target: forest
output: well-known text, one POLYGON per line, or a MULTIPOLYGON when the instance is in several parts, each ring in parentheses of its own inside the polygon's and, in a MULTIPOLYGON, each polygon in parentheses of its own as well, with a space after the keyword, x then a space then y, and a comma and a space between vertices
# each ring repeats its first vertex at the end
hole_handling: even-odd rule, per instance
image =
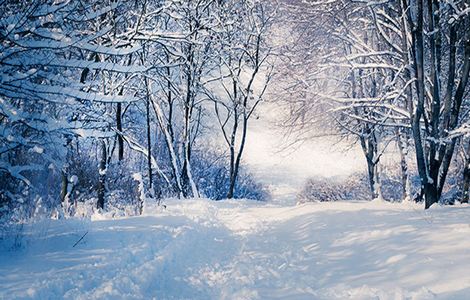
POLYGON ((24 217, 31 217, 38 206, 73 216, 74 203, 94 198, 98 209, 104 209, 107 203, 121 205, 134 204, 137 214, 146 198, 157 200, 166 197, 184 198, 205 196, 214 199, 239 197, 262 199, 265 193, 240 166, 249 122, 257 106, 262 100, 271 77, 272 67, 268 60, 270 53, 266 40, 270 11, 262 5, 240 1, 219 3, 212 1, 187 2, 169 1, 89 1, 3 1, 2 6, 2 25, 1 135, 2 209, 9 211, 18 207, 24 217), (215 142, 221 135, 224 140, 224 144, 215 142))
POLYGON ((59 298, 218 299, 469 299, 468 246, 470 183, 470 0, 0 0, 0 262, 0 290, 0 298, 59 298), (84 280, 75 272, 59 278, 52 273, 63 264, 47 266, 49 249, 56 242, 57 252, 67 257, 80 246, 90 251, 78 257, 91 265, 98 250, 113 251, 132 262, 136 277, 129 280, 121 264, 106 260, 104 272, 84 280), (433 275, 395 282, 391 291, 385 282, 396 272, 418 277, 419 267, 408 270, 405 266, 422 258, 415 252, 423 248, 433 262, 422 271, 433 275), (345 251, 337 265, 316 269, 322 263, 329 262, 339 246, 345 251), (328 166, 342 166, 357 163, 353 171, 332 175, 328 166), (29 281, 15 278, 29 270, 28 261, 38 261, 29 281), (446 259, 465 262, 441 276, 446 259), (316 280, 338 269, 337 280, 316 280), (38 275, 47 273, 52 283, 42 286, 38 275), (258 249, 259 243, 272 243, 277 238, 283 243, 258 249), (439 252, 442 236, 453 240, 439 252), (337 225, 328 215, 334 212, 341 221, 337 225), (6 274, 11 266, 20 266, 17 273, 6 274), (264 252, 281 261, 265 261, 264 252), (322 258, 315 262, 306 254, 311 252, 322 258), (451 284, 458 278, 463 282, 458 290, 451 284), (369 257, 362 257, 360 251, 376 251, 369 257), (365 274, 372 274, 369 281, 356 279, 365 274), (307 271, 293 267, 307 262, 307 271), (106 284, 96 276, 111 276, 106 284), (292 234, 303 236, 300 240, 289 240, 292 234), (140 267, 151 275, 140 277, 140 267), (144 246, 136 250, 140 235, 144 246), (230 288, 230 280, 243 282, 230 288), (289 258, 279 258, 287 248, 289 258), (187 251, 194 247, 194 261, 187 251), (214 249, 226 249, 226 257, 214 249), (324 144, 322 156, 315 151, 324 144), (133 251, 142 251, 138 261, 133 251), (374 278, 374 270, 385 275, 374 278), (136 232, 120 231, 127 226, 136 232), (167 246, 153 246, 161 240, 167 246), (303 166, 293 165, 296 158, 303 166))

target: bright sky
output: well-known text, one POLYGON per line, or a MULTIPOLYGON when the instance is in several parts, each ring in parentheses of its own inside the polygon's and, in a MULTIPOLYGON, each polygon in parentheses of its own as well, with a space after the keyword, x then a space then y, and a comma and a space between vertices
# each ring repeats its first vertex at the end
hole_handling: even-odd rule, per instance
POLYGON ((280 201, 295 202, 295 196, 301 188, 306 179, 316 176, 330 177, 337 176, 346 176, 365 167, 363 155, 358 148, 345 151, 346 145, 337 144, 334 140, 325 138, 317 139, 299 145, 294 149, 281 150, 285 144, 285 134, 273 125, 276 115, 265 106, 258 119, 252 118, 244 155, 244 160, 248 166, 258 177, 264 183, 271 186, 274 198, 280 201))

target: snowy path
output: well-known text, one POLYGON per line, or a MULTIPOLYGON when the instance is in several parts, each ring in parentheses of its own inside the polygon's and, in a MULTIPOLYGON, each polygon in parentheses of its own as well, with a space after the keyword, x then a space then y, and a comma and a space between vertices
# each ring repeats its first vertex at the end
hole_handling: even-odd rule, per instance
POLYGON ((0 299, 26 298, 45 299, 267 299, 470 299, 470 206, 433 209, 424 213, 421 207, 380 203, 327 203, 285 207, 269 204, 241 201, 212 202, 204 200, 170 201, 166 211, 149 211, 146 216, 113 220, 77 221, 48 221, 25 227, 17 241, 21 241, 20 249, 11 250, 15 235, 0 241, 0 299), (88 230, 86 237, 74 249, 73 244, 88 230))

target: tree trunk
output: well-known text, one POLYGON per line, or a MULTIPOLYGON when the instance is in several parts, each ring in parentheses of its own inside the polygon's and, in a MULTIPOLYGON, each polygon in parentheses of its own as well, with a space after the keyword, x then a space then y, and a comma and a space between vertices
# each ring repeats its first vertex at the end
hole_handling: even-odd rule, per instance
MULTIPOLYGON (((148 174, 149 186, 149 190, 152 191, 153 187, 153 181, 152 166, 152 162, 151 157, 152 159, 151 152, 151 134, 150 113, 150 98, 148 93, 147 92, 146 109, 146 117, 147 137, 147 158, 148 174)), ((148 92, 148 87, 147 90, 148 92)))
POLYGON ((413 49, 413 61, 416 79, 417 101, 417 106, 412 121, 412 128, 413 138, 415 142, 415 148, 418 171, 421 181, 421 188, 425 198, 425 209, 429 208, 430 206, 438 201, 436 182, 430 178, 429 173, 425 150, 425 145, 423 144, 421 128, 421 120, 424 114, 425 96, 425 84, 424 61, 424 30, 423 26, 424 22, 423 5, 423 0, 416 0, 417 8, 416 10, 417 14, 417 21, 412 31, 413 49))
POLYGON ((227 195, 227 199, 232 199, 234 196, 235 189, 238 172, 238 164, 236 167, 235 151, 233 146, 231 146, 230 151, 230 172, 229 185, 229 189, 227 195))
MULTIPOLYGON (((65 214, 69 213, 68 212, 69 205, 68 201, 66 204, 70 183, 68 178, 69 168, 69 164, 67 163, 66 162, 61 171, 61 187, 60 196, 61 204, 65 214)), ((66 159, 67 161, 71 159, 71 149, 68 148, 73 146, 72 145, 72 140, 69 138, 67 138, 66 147, 66 159)))
MULTIPOLYGON (((123 130, 122 123, 122 103, 118 101, 117 105, 116 114, 116 128, 118 132, 117 138, 118 144, 118 160, 121 161, 123 160, 124 152, 124 139, 122 135, 123 130)), ((132 61, 132 53, 131 55, 130 53, 129 58, 127 65, 131 67, 132 61)), ((118 96, 122 96, 124 92, 124 86, 122 86, 120 90, 118 96)), ((126 74, 125 78, 127 79, 128 75, 126 74)))
MULTIPOLYGON (((439 14, 436 10, 438 8, 434 0, 427 0, 428 24, 428 32, 434 32, 428 35, 431 58, 430 69, 431 89, 431 112, 429 118, 429 122, 431 129, 430 135, 432 138, 429 142, 429 151, 428 155, 430 184, 432 185, 431 189, 434 190, 434 186, 437 188, 439 172, 441 163, 436 154, 438 149, 440 136, 439 128, 441 107, 440 94, 440 57, 441 53, 440 48, 440 36, 441 32, 439 26, 439 14)), ((439 198, 438 194, 436 197, 439 198)))
POLYGON ((238 95, 238 86, 236 80, 232 80, 233 95, 234 103, 234 121, 231 135, 229 143, 230 153, 229 188, 227 195, 227 199, 233 199, 234 195, 236 183, 236 179, 238 171, 235 166, 236 162, 235 154, 236 138, 239 123, 238 102, 237 103, 238 95))
POLYGON ((238 150, 238 154, 237 154, 233 171, 233 176, 231 176, 229 192, 229 196, 230 194, 233 199, 233 196, 236 186, 237 179, 239 171, 241 160, 245 146, 248 127, 248 116, 244 113, 243 120, 243 124, 242 135, 240 141, 240 146, 238 150))
POLYGON ((177 193, 179 198, 183 197, 182 191, 183 191, 181 180, 179 172, 179 167, 176 154, 174 147, 174 141, 172 132, 171 117, 171 113, 169 113, 168 121, 166 121, 161 108, 159 104, 153 99, 152 105, 158 121, 160 128, 164 134, 167 149, 169 153, 170 159, 171 164, 172 174, 176 182, 176 186, 175 189, 177 193), (168 122, 168 124, 165 123, 168 122))
POLYGON ((106 143, 103 139, 101 142, 101 158, 99 168, 99 178, 97 191, 98 195, 97 208, 100 209, 104 209, 105 195, 105 186, 106 176, 107 154, 106 143))
MULTIPOLYGON (((193 178, 191 168, 190 162, 191 154, 191 123, 193 103, 192 86, 192 71, 188 69, 187 76, 187 87, 184 112, 184 140, 183 144, 184 150, 184 161, 181 180, 182 184, 183 192, 186 198, 189 194, 189 191, 191 191, 193 197, 198 198, 200 197, 199 192, 193 178)), ((191 65, 193 60, 191 54, 190 59, 191 65)))
POLYGON ((378 168, 377 168, 379 160, 378 155, 378 148, 377 139, 374 132, 366 125, 364 125, 363 130, 363 134, 359 137, 360 139, 361 147, 366 158, 368 175, 371 198, 374 199, 381 198, 381 193, 379 184, 378 179, 379 179, 378 168))
POLYGON ((407 132, 401 132, 398 129, 398 134, 397 136, 398 140, 397 142, 400 154, 401 179, 402 181, 402 201, 411 201, 411 184, 409 174, 408 163, 407 161, 409 144, 407 132))
POLYGON ((375 185, 375 177, 376 179, 375 172, 376 170, 374 165, 370 160, 369 158, 366 158, 367 162, 368 177, 369 181, 369 186, 371 195, 371 199, 376 199, 378 195, 376 194, 375 185))
POLYGON ((198 197, 198 193, 192 178, 191 167, 190 169, 191 151, 190 135, 191 127, 190 129, 191 110, 188 103, 185 108, 185 113, 183 145, 183 164, 181 177, 181 181, 183 193, 184 197, 189 197, 191 192, 193 197, 198 197))
POLYGON ((65 170, 62 170, 61 173, 61 189, 60 198, 62 205, 64 205, 64 201, 66 197, 68 189, 68 177, 65 170))
POLYGON ((117 136, 118 146, 118 160, 121 161, 123 160, 124 152, 124 140, 122 136, 122 103, 118 102, 120 103, 117 103, 116 116, 116 128, 118 132, 117 136))
POLYGON ((235 179, 236 181, 235 174, 235 152, 234 145, 230 145, 230 161, 229 180, 229 189, 227 195, 227 199, 232 199, 234 195, 235 185, 235 179))
MULTIPOLYGON (((457 127, 459 122, 460 110, 463 102, 465 91, 467 87, 470 75, 470 33, 467 31, 465 38, 466 38, 465 45, 464 60, 461 77, 454 96, 454 100, 452 109, 450 114, 449 125, 449 130, 453 130, 457 127)), ((453 155, 455 148, 457 138, 453 138, 451 142, 447 147, 443 158, 442 165, 442 169, 439 180, 438 191, 439 197, 442 192, 453 155)), ((467 23, 470 23, 470 16, 468 16, 467 23)))
POLYGON ((70 193, 69 188, 70 190, 70 184, 66 170, 64 169, 61 173, 61 203, 64 215, 66 217, 70 216, 71 214, 70 207, 71 209, 70 193))
POLYGON ((470 193, 470 141, 469 139, 466 151, 465 160, 465 164, 463 174, 462 197, 461 200, 462 203, 469 203, 470 193))
POLYGON ((375 181, 374 192, 376 196, 375 199, 384 200, 382 192, 381 170, 381 169, 378 160, 375 166, 375 181))

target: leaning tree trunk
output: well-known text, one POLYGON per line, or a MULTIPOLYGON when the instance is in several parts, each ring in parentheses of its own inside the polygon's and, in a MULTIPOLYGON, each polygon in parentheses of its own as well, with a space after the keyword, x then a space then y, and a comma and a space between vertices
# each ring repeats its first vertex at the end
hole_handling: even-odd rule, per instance
MULTIPOLYGON (((174 148, 174 144, 173 131, 171 123, 171 113, 169 113, 168 121, 166 120, 161 109, 160 104, 153 100, 151 102, 159 124, 159 126, 164 135, 167 148, 171 164, 172 175, 176 182, 176 186, 174 187, 177 193, 179 198, 183 198, 183 190, 180 176, 179 171, 179 167, 176 152, 174 148)), ((171 102, 170 105, 171 108, 171 102)))

